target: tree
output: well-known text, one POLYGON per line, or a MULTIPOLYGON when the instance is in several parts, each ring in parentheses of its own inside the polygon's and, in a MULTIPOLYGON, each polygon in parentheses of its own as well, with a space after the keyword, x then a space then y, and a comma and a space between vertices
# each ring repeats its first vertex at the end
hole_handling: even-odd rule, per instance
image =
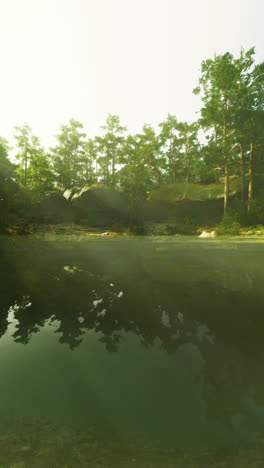
POLYGON ((2 137, 0 137, 0 181, 3 180, 10 178, 15 176, 15 168, 8 158, 8 154, 9 148, 8 142, 2 137))
POLYGON ((32 130, 28 124, 24 123, 21 127, 18 126, 14 127, 17 133, 15 136, 15 138, 17 141, 18 152, 16 158, 19 162, 17 170, 18 178, 19 182, 26 187, 28 184, 28 171, 30 160, 30 151, 32 130))
POLYGON ((166 169, 168 182, 173 184, 176 181, 177 175, 179 172, 178 161, 179 163, 180 144, 178 136, 178 122, 175 116, 168 114, 166 121, 159 124, 159 126, 161 129, 159 136, 160 143, 165 159, 166 169))
POLYGON ((182 148, 181 155, 181 165, 182 175, 186 183, 195 178, 195 167, 197 166, 199 150, 199 146, 197 134, 198 132, 198 127, 197 123, 188 124, 187 122, 178 122, 179 142, 182 148))
POLYGON ((43 147, 41 147, 39 139, 37 136, 32 135, 32 130, 27 123, 20 127, 15 127, 17 133, 15 137, 17 141, 17 146, 19 150, 16 156, 19 162, 17 169, 18 180, 21 185, 25 187, 39 198, 44 191, 52 189, 54 180, 54 176, 49 156, 45 152, 43 147))
POLYGON ((128 135, 124 143, 122 156, 120 160, 122 167, 119 172, 119 178, 121 185, 126 193, 129 194, 130 201, 138 201, 144 199, 148 190, 152 185, 152 183, 147 165, 144 162, 142 154, 141 142, 138 135, 128 135))
POLYGON ((65 190, 66 189, 76 185, 81 185, 83 181, 84 160, 85 150, 85 140, 86 134, 82 132, 83 126, 80 122, 74 119, 70 119, 68 124, 61 126, 60 132, 56 137, 58 141, 58 145, 51 149, 52 161, 56 175, 56 181, 59 187, 65 190))
POLYGON ((44 149, 40 144, 39 138, 35 136, 31 136, 31 145, 29 150, 30 158, 30 162, 28 170, 28 186, 30 190, 36 194, 39 199, 45 191, 52 190, 55 180, 55 176, 51 165, 50 156, 46 153, 44 149))
POLYGON ((98 158, 98 162, 101 168, 103 180, 105 184, 111 184, 114 188, 116 185, 116 166, 120 161, 121 156, 122 152, 122 146, 124 142, 124 132, 126 131, 126 127, 120 125, 120 118, 116 115, 108 114, 106 125, 100 127, 105 131, 102 137, 97 137, 96 140, 98 147, 99 156, 98 158))
POLYGON ((14 167, 12 163, 8 159, 8 149, 9 151, 8 142, 4 138, 0 137, 0 228, 6 227, 7 221, 8 207, 9 201, 8 194, 9 196, 8 189, 8 182, 13 175, 14 177, 14 167))
POLYGON ((81 159, 81 161, 83 168, 82 173, 85 185, 86 184, 92 184, 98 181, 98 148, 96 142, 96 140, 90 138, 89 140, 85 142, 84 147, 84 153, 81 159))
MULTIPOLYGON (((223 172, 225 181, 224 198, 224 210, 228 208, 229 194, 229 187, 230 167, 237 159, 237 155, 238 143, 237 139, 238 133, 237 123, 239 114, 244 103, 243 95, 244 93, 244 88, 243 84, 248 82, 248 72, 252 64, 252 57, 254 53, 254 49, 249 49, 247 52, 241 51, 239 59, 234 59, 233 55, 228 52, 222 55, 215 56, 213 60, 211 59, 202 62, 202 74, 199 81, 199 85, 194 91, 195 94, 201 94, 203 104, 200 122, 205 129, 213 129, 213 134, 211 140, 215 143, 218 167, 223 172)), ((244 171, 242 153, 240 153, 242 158, 242 167, 244 171)))
POLYGON ((142 163, 146 168, 149 174, 149 180, 153 186, 159 186, 164 180, 166 169, 166 165, 165 158, 161 151, 161 147, 162 143, 156 134, 154 129, 151 125, 145 124, 142 129, 142 132, 135 136, 138 142, 137 147, 138 155, 142 163))
POLYGON ((254 175, 254 152, 264 147, 264 134, 263 130, 264 122, 264 62, 260 64, 254 65, 253 54, 254 56, 254 49, 250 49, 250 55, 248 52, 248 73, 243 75, 239 85, 241 105, 237 120, 237 125, 239 134, 238 139, 241 152, 241 160, 242 194, 242 198, 244 201, 245 191, 245 177, 243 173, 243 169, 245 166, 245 153, 248 155, 248 173, 249 177, 248 196, 249 205, 253 197, 254 175))
POLYGON ((254 47, 246 52, 242 50, 238 59, 234 60, 235 65, 239 71, 239 75, 237 95, 237 111, 235 117, 235 135, 240 151, 240 164, 241 186, 241 199, 244 203, 245 198, 246 178, 245 174, 246 168, 248 165, 249 179, 248 200, 252 199, 253 193, 253 149, 260 147, 263 142, 263 122, 264 100, 264 63, 254 65, 254 47))
POLYGON ((167 179, 171 183, 175 183, 177 179, 182 179, 186 182, 197 180, 199 169, 199 153, 200 151, 197 133, 198 133, 198 124, 196 123, 189 124, 186 122, 178 122, 175 116, 168 114, 166 121, 162 122, 159 126, 161 130, 159 137, 161 145, 161 149, 165 158, 166 164, 167 179))
POLYGON ((248 185, 248 210, 250 210, 250 204, 253 199, 254 193, 254 184, 256 173, 256 163, 255 158, 256 154, 262 156, 262 172, 263 170, 263 160, 264 138, 264 134, 263 130, 264 126, 264 109, 260 111, 256 111, 253 113, 251 123, 253 126, 252 130, 250 134, 250 143, 248 169, 249 184, 248 185))

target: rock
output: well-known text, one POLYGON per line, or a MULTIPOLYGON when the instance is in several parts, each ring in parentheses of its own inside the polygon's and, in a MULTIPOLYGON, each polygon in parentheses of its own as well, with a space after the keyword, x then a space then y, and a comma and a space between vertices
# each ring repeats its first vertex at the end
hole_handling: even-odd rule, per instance
POLYGON ((216 237, 216 231, 206 232, 208 231, 203 231, 200 235, 199 237, 201 238, 216 237))
MULTIPOLYGON (((90 186, 85 186, 77 192, 76 192, 71 196, 70 200, 75 222, 80 222, 81 219, 89 223, 89 225, 95 225, 106 230, 107 227, 116 223, 122 223, 127 221, 129 208, 126 198, 122 192, 116 189, 116 190, 103 184, 95 184, 90 186)), ((68 192, 65 196, 69 196, 68 192)))
POLYGON ((57 223, 72 222, 72 215, 70 203, 66 199, 61 192, 52 191, 46 193, 45 198, 41 202, 39 207, 41 219, 48 223, 57 223))
POLYGON ((205 231, 203 231, 200 235, 199 237, 203 238, 210 237, 210 233, 205 231))
POLYGON ((75 274, 77 272, 81 272, 82 270, 75 266, 72 266, 72 267, 68 265, 65 265, 63 268, 63 270, 67 273, 71 274, 75 274))

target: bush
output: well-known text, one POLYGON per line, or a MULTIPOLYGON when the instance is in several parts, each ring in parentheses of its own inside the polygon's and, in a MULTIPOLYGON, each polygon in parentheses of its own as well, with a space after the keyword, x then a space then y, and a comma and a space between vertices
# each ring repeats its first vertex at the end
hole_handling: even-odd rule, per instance
POLYGON ((264 234, 264 226, 262 224, 258 224, 255 228, 256 232, 258 232, 262 234, 264 234))
POLYGON ((192 234, 196 231, 196 227, 197 227, 193 219, 192 218, 187 216, 183 220, 182 228, 184 232, 182 233, 188 234, 192 234))
POLYGON ((246 202, 242 202, 241 200, 232 200, 226 214, 224 215, 224 219, 225 217, 229 218, 233 218, 232 219, 231 223, 226 223, 228 224, 232 224, 232 222, 238 222, 242 225, 246 225, 248 224, 247 215, 247 206, 246 202))
POLYGON ((146 235, 155 235, 159 236, 162 235, 166 235, 168 234, 167 229, 167 225, 163 223, 153 222, 149 221, 144 223, 144 227, 146 235))
POLYGON ((249 206, 249 210, 247 214, 247 225, 249 225, 264 224, 264 200, 262 199, 251 200, 249 206))
POLYGON ((188 217, 185 217, 182 223, 171 223, 167 224, 166 229, 166 233, 169 235, 181 234, 184 235, 191 235, 195 233, 196 231, 196 226, 192 218, 188 217))
MULTIPOLYGON (((241 225, 239 222, 235 221, 228 223, 227 221, 228 217, 224 217, 223 219, 216 228, 215 230, 218 236, 219 235, 236 235, 240 234, 241 226, 241 225)), ((228 218, 231 220, 233 218, 228 218)))
POLYGON ((119 233, 126 233, 128 232, 128 228, 127 224, 120 222, 114 222, 110 227, 111 231, 119 233))
POLYGON ((259 224, 264 224, 264 191, 262 195, 248 203, 237 200, 233 200, 230 205, 228 209, 220 224, 229 227, 233 222, 239 222, 243 226, 253 226, 259 224))
POLYGON ((129 225, 129 231, 131 234, 138 235, 145 235, 146 233, 146 232, 145 228, 144 223, 139 222, 141 223, 134 223, 129 225))
POLYGON ((166 225, 165 230, 166 234, 170 235, 174 235, 179 233, 180 229, 180 228, 179 224, 174 223, 170 223, 166 225))

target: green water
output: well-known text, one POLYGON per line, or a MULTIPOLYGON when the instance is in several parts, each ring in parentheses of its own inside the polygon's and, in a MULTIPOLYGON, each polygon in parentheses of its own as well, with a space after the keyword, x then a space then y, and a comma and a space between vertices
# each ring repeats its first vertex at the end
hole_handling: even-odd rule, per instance
POLYGON ((125 467, 263 466, 264 454, 264 244, 250 241, 225 241, 178 238, 100 239, 64 238, 60 237, 11 239, 2 237, 0 243, 1 266, 0 277, 0 467, 20 468, 27 467, 125 467))

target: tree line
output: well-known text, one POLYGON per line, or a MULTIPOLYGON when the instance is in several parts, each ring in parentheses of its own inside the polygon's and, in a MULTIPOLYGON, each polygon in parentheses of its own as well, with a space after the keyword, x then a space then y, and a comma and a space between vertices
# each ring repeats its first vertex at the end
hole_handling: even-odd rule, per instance
POLYGON ((71 187, 102 183, 127 191, 133 199, 144 198, 147 192, 164 184, 173 184, 179 181, 207 184, 224 181, 224 210, 228 207, 230 195, 230 178, 236 176, 241 178, 241 202, 250 205, 264 170, 263 152, 264 148, 264 62, 256 64, 254 60, 255 50, 251 48, 246 51, 242 49, 237 58, 228 52, 202 62, 198 86, 193 90, 194 94, 200 95, 202 104, 199 118, 193 123, 181 122, 173 115, 168 115, 165 121, 161 122, 156 129, 146 123, 138 134, 130 134, 125 126, 121 124, 119 116, 109 114, 99 136, 92 138, 88 137, 81 122, 73 119, 61 126, 60 131, 56 137, 57 145, 46 151, 42 146, 38 137, 34 135, 29 125, 25 124, 15 128, 16 150, 16 164, 12 164, 8 158, 9 146, 6 140, 0 138, 0 179, 11 177, 37 197, 50 190, 64 190, 71 187))

